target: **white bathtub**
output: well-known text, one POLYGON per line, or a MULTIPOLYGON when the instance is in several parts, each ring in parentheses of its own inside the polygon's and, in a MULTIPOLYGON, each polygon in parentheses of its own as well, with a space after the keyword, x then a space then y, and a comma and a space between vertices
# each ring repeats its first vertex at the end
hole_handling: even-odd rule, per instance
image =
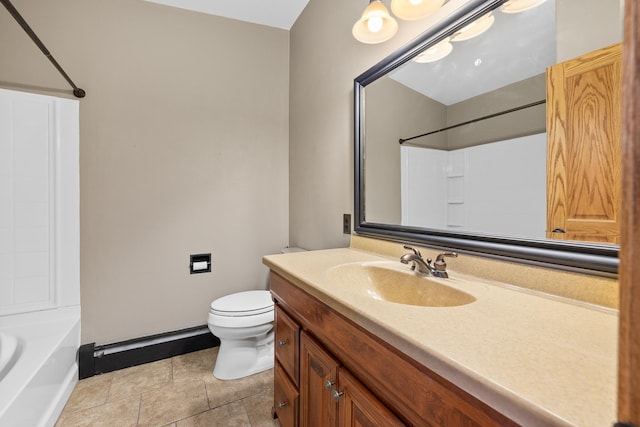
POLYGON ((15 336, 0 331, 0 382, 12 368, 20 355, 22 350, 22 340, 15 336))
POLYGON ((73 306, 16 315, 0 317, 0 426, 15 427, 49 427, 54 425, 77 381, 78 373, 76 354, 80 344, 80 306, 73 306))

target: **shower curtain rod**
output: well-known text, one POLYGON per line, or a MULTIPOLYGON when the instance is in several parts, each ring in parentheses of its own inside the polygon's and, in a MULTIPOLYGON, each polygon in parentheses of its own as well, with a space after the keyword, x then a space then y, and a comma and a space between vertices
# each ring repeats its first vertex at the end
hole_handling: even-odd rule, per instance
POLYGON ((71 86, 73 89, 73 93, 77 98, 81 98, 85 97, 86 93, 83 89, 77 87, 71 79, 51 54, 42 42, 34 32, 9 0, 0 0, 0 1, 17 22, 30 37, 43 53, 71 86))
POLYGON ((469 124, 500 116, 506 114, 546 103, 546 100, 540 100, 528 104, 494 113, 486 116, 481 117, 464 122, 454 125, 443 128, 419 135, 403 139, 404 138, 399 138, 399 145, 409 141, 426 136, 445 131, 469 124))

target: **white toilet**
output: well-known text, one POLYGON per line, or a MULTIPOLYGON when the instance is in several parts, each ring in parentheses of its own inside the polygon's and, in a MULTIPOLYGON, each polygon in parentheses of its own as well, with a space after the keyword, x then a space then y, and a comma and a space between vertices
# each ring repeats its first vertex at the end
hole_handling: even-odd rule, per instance
POLYGON ((241 378, 272 368, 274 364, 274 305, 269 291, 263 290, 255 290, 236 293, 219 298, 211 303, 208 319, 208 327, 213 334, 220 339, 220 346, 213 373, 216 378, 226 380, 241 378))
MULTIPOLYGON (((274 367, 274 305, 269 290, 255 290, 231 294, 217 299, 211 303, 208 318, 208 326, 213 335, 220 339, 220 346, 213 373, 214 377, 224 380, 242 378, 274 367)), ((295 247, 287 247, 282 249, 282 253, 302 252, 306 249, 295 247)))

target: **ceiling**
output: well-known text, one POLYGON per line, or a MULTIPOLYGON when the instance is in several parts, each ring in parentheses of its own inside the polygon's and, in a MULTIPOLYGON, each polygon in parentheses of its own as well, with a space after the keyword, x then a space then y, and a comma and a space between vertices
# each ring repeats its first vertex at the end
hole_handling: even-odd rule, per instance
POLYGON ((453 50, 449 56, 437 62, 422 64, 411 61, 389 74, 391 78, 420 93, 445 105, 451 105, 467 99, 525 79, 544 72, 547 67, 556 63, 556 0, 549 0, 535 8, 518 14, 505 14, 496 9, 493 13, 495 18, 494 25, 485 33, 471 40, 457 42, 453 42, 453 50))
POLYGON ((144 0, 165 5, 224 17, 283 29, 290 30, 296 20, 307 4, 309 0, 196 0, 144 0))

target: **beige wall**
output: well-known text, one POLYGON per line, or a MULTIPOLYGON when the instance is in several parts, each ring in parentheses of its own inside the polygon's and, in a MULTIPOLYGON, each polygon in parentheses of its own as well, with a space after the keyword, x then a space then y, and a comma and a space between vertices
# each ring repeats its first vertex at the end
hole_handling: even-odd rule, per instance
MULTIPOLYGON (((289 32, 158 5, 138 0, 13 0, 15 6, 78 85, 87 91, 87 97, 80 102, 81 170, 81 268, 82 342, 108 343, 146 335, 206 324, 208 305, 215 298, 231 292, 267 287, 267 270, 261 263, 262 255, 276 252, 288 243, 288 133, 289 32), (188 275, 189 253, 213 252, 213 273, 188 275)), ((0 9, 0 86, 52 94, 69 93, 68 86, 3 8, 0 9)))
MULTIPOLYGON (((367 1, 311 0, 290 31, 290 225, 290 240, 292 244, 311 249, 348 246, 350 236, 342 234, 342 213, 353 213, 353 82, 354 78, 427 29, 433 18, 417 21, 399 21, 399 33, 388 42, 376 45, 367 45, 357 42, 351 34, 352 26, 367 5, 367 1)), ((443 14, 467 1, 453 0, 445 5, 443 14)))
MULTIPOLYGON (((386 76, 377 80, 366 87, 365 146, 366 165, 365 178, 365 195, 367 210, 366 221, 382 223, 400 224, 402 219, 401 204, 401 146, 398 141, 399 137, 409 137, 433 129, 439 129, 446 125, 446 106, 419 93, 386 76)), ((439 133, 432 137, 422 138, 424 145, 432 148, 447 149, 446 133, 439 133)))
POLYGON ((562 62, 576 57, 600 48, 614 44, 622 40, 624 14, 623 9, 624 0, 556 0, 557 56, 557 62, 562 62))
MULTIPOLYGON (((546 132, 546 103, 536 106, 448 130, 447 135, 448 148, 452 150, 546 132)), ((546 99, 546 87, 545 72, 538 75, 468 99, 447 107, 447 125, 450 126, 498 112, 546 99)))

